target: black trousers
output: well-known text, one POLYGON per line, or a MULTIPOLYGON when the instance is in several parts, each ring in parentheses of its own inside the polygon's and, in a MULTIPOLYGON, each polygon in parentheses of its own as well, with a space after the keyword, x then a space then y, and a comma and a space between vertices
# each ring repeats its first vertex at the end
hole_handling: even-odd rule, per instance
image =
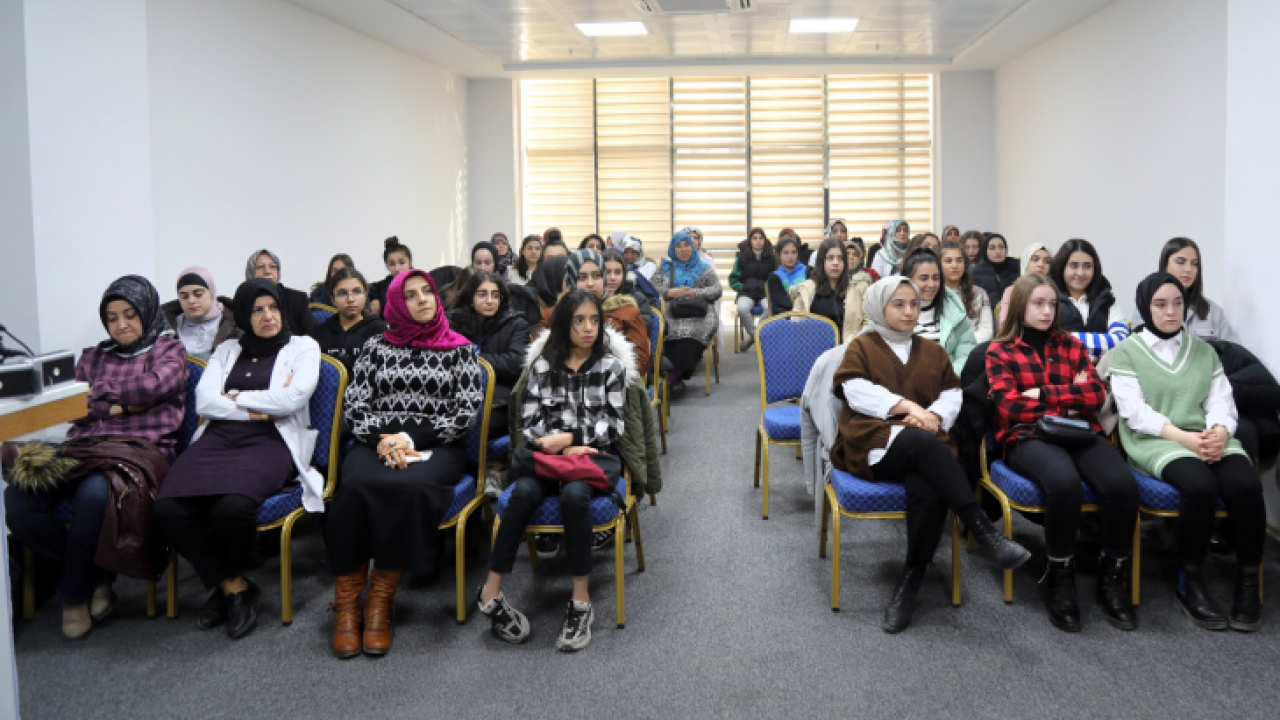
POLYGON ((942 536, 947 510, 954 512, 968 525, 972 523, 978 512, 978 507, 964 472, 948 446, 931 433, 917 428, 906 428, 897 435, 886 453, 873 467, 876 480, 904 483, 907 494, 907 513, 908 541, 907 564, 922 567, 930 563, 942 536))
POLYGON ((1198 458, 1181 458, 1168 463, 1160 478, 1179 490, 1182 498, 1176 525, 1179 557, 1184 565, 1197 566, 1203 561, 1214 526, 1219 497, 1223 500, 1230 517, 1230 526, 1239 563, 1246 566, 1258 565, 1261 560, 1266 528, 1265 507, 1261 482, 1247 456, 1229 455, 1211 466, 1198 458))
POLYGON ((1073 556, 1083 497, 1082 482, 1087 483, 1103 504, 1100 515, 1103 548, 1112 557, 1121 558, 1129 556, 1139 503, 1137 482, 1129 466, 1114 446, 1101 436, 1096 436, 1092 445, 1070 449, 1035 439, 1022 442, 1005 454, 1011 469, 1036 483, 1044 493, 1046 506, 1044 521, 1047 551, 1050 557, 1062 559, 1073 556))
POLYGON ((490 556, 489 569, 493 572, 506 575, 512 571, 517 551, 523 539, 525 530, 534 512, 546 497, 558 494, 564 529, 564 543, 566 548, 570 573, 574 576, 590 575, 593 528, 588 507, 596 491, 584 481, 563 483, 531 477, 523 477, 517 480, 506 508, 501 517, 501 522, 490 556))
POLYGON ((223 581, 241 576, 252 561, 256 536, 256 513, 260 505, 245 495, 223 495, 165 498, 156 500, 153 509, 153 517, 156 524, 178 552, 192 564, 207 589, 211 589, 223 581))
POLYGON ((665 341, 663 355, 670 360, 675 371, 679 371, 684 379, 690 378, 709 345, 692 338, 665 341))

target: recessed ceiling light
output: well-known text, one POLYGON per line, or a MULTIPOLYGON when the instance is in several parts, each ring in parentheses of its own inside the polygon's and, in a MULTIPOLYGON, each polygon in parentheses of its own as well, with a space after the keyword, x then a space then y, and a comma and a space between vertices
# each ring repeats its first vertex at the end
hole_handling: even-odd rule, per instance
POLYGON ((854 31, 859 20, 855 18, 791 18, 789 28, 789 33, 841 33, 854 31))
POLYGON ((643 22, 635 21, 627 22, 587 23, 576 23, 576 27, 586 36, 595 37, 630 36, 647 35, 648 31, 643 22))

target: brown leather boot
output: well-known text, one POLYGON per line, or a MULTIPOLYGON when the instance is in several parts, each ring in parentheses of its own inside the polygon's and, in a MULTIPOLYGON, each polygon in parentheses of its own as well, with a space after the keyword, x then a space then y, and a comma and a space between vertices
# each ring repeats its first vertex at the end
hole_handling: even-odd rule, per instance
POLYGON ((350 658, 362 652, 360 597, 366 587, 368 572, 367 562, 352 572, 335 578, 335 599, 330 608, 334 613, 333 650, 338 658, 350 658))
POLYGON ((384 655, 389 650, 392 642, 392 623, 394 615, 394 595, 405 574, 405 570, 384 570, 375 567, 372 572, 370 586, 364 610, 363 651, 370 655, 384 655))

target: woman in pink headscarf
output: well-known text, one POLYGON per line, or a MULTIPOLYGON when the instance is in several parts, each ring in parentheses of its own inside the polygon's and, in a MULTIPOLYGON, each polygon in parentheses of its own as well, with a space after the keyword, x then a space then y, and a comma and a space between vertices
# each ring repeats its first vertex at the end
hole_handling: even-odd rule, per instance
POLYGON ((384 315, 388 331, 367 341, 356 365, 345 398, 345 419, 357 442, 343 461, 338 491, 329 505, 325 531, 330 570, 335 577, 335 620, 333 647, 338 657, 385 654, 390 649, 394 594, 406 572, 425 576, 435 570, 438 527, 453 500, 454 487, 464 476, 463 436, 479 414, 484 392, 476 346, 450 329, 433 281, 425 271, 413 269, 400 273, 389 284, 384 315), (360 599, 367 583, 369 589, 362 615, 360 599))

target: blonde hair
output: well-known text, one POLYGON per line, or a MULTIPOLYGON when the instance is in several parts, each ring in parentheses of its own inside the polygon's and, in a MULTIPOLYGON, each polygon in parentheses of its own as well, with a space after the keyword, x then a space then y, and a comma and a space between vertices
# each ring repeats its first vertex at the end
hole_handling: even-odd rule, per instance
MULTIPOLYGON (((1052 289, 1056 304, 1059 294, 1056 284, 1047 275, 1040 273, 1032 273, 1020 277, 1013 285, 1006 317, 998 333, 991 342, 1009 342, 1020 338, 1025 327, 1025 318, 1026 308, 1032 294, 1037 288, 1046 286, 1052 289)), ((1057 331, 1060 313, 1055 305, 1055 312, 1049 328, 1049 332, 1057 331)))

